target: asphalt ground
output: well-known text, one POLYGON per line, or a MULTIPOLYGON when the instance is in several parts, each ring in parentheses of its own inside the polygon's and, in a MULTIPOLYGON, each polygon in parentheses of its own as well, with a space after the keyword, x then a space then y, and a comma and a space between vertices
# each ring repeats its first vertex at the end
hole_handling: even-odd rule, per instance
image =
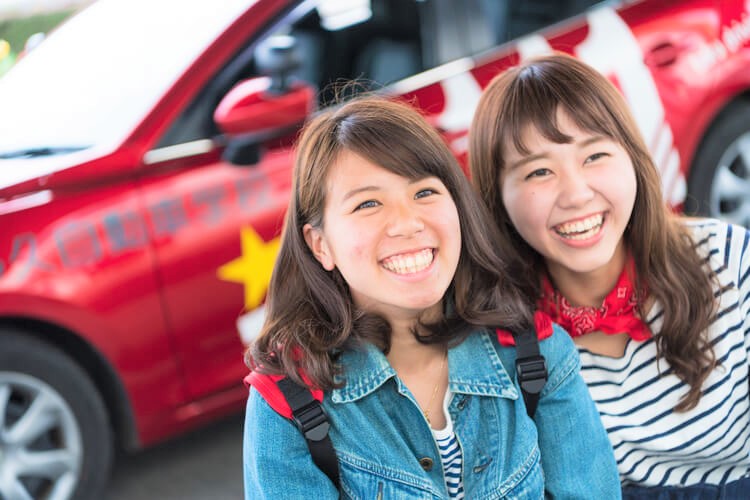
POLYGON ((239 500, 243 498, 242 472, 242 437, 243 415, 239 414, 139 453, 117 457, 105 500, 146 500, 150 499, 171 500, 239 500))

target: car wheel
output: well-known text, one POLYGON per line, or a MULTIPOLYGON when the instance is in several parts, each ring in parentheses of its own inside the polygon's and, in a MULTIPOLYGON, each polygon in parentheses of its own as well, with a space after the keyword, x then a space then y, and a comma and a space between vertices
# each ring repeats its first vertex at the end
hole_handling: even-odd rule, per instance
POLYGON ((71 358, 55 347, 15 330, 0 329, 0 499, 35 499, 56 500, 101 498, 111 468, 113 453, 113 439, 104 405, 95 386, 87 375, 71 358))
POLYGON ((685 206, 685 213, 711 216, 744 226, 750 227, 750 101, 738 101, 732 105, 731 111, 720 118, 712 127, 702 144, 691 167, 688 196, 685 206))

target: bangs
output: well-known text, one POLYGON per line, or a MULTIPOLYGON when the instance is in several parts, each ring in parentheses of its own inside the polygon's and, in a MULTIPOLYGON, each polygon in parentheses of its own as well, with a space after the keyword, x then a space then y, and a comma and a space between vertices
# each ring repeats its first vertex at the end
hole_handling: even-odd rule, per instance
POLYGON ((498 137, 507 137, 510 144, 521 154, 528 155, 530 151, 524 141, 525 132, 531 129, 536 130, 547 140, 560 144, 572 142, 573 138, 560 130, 557 118, 558 110, 563 111, 577 127, 591 134, 605 136, 623 145, 624 141, 614 115, 610 111, 608 103, 602 100, 596 88, 592 88, 591 82, 575 78, 570 74, 552 75, 548 78, 542 78, 540 74, 544 69, 534 66, 530 66, 523 69, 508 88, 507 97, 501 111, 502 119, 498 137))
POLYGON ((391 123, 385 129, 381 120, 370 123, 359 118, 354 125, 346 119, 340 123, 337 133, 338 142, 342 147, 395 174, 411 180, 418 180, 433 176, 445 181, 445 169, 446 161, 450 162, 454 161, 452 155, 446 156, 439 144, 433 144, 429 137, 419 134, 423 129, 414 130, 405 123, 391 123))

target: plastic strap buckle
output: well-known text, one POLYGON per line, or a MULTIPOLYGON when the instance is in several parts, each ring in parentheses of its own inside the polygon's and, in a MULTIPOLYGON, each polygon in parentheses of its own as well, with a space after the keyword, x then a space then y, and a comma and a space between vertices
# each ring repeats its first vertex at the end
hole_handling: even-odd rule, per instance
POLYGON ((306 439, 314 441, 321 441, 327 437, 330 426, 327 415, 322 406, 316 401, 313 402, 293 412, 293 420, 306 439))
POLYGON ((539 394, 544 386, 548 375, 545 358, 541 355, 538 355, 516 360, 516 368, 518 380, 521 387, 524 391, 533 394, 539 394))

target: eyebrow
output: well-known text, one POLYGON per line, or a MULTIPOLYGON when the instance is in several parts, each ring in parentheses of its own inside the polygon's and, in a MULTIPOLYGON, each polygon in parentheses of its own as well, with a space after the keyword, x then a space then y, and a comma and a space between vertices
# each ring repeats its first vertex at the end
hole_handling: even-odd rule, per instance
POLYGON ((379 186, 370 185, 372 186, 364 186, 357 188, 353 189, 348 192, 343 196, 342 201, 345 201, 355 196, 360 193, 364 192, 373 191, 377 191, 381 189, 379 186))
MULTIPOLYGON (((548 153, 539 153, 526 156, 517 161, 510 164, 507 168, 508 170, 512 170, 524 165, 540 159, 544 159, 548 157, 548 153)), ((601 134, 600 135, 592 136, 582 141, 575 143, 578 148, 583 148, 600 141, 606 140, 609 138, 601 134)))
MULTIPOLYGON (((356 188, 349 191, 343 196, 342 201, 345 201, 363 192, 367 192, 383 190, 381 186, 373 185, 369 185, 356 188)), ((422 181, 429 178, 433 177, 440 180, 437 176, 427 176, 426 177, 414 179, 408 182, 409 185, 413 185, 422 181)))

